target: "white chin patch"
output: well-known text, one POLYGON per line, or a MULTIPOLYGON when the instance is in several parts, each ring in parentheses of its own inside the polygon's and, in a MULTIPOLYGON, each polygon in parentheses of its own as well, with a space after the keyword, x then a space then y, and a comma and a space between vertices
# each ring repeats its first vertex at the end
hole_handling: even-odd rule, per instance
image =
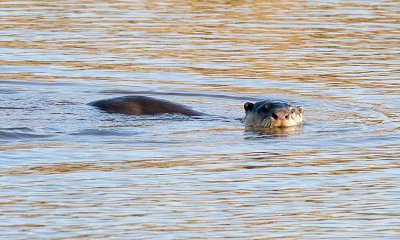
POLYGON ((284 121, 276 120, 272 122, 274 123, 270 125, 274 127, 291 127, 296 125, 294 121, 292 120, 284 121))

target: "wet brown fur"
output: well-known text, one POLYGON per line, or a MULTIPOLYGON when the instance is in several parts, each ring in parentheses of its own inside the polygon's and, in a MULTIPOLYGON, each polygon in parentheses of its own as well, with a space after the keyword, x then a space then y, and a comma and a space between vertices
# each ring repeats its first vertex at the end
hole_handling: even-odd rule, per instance
POLYGON ((149 97, 143 96, 124 96, 110 99, 106 99, 93 102, 89 104, 109 113, 117 113, 129 115, 149 115, 172 114, 180 114, 188 116, 195 116, 204 115, 204 114, 193 110, 183 105, 174 103, 169 101, 157 99, 149 97))
MULTIPOLYGON (((89 104, 109 113, 117 113, 129 115, 148 115, 171 114, 180 114, 188 116, 195 116, 206 115, 204 114, 193 110, 183 105, 164 100, 143 96, 124 96, 110 99, 106 99, 93 102, 89 104)), ((244 119, 246 126, 266 128, 285 127, 292 127, 301 124, 304 111, 302 107, 296 107, 284 102, 262 101, 254 103, 247 102, 244 106, 246 114, 244 119)))
POLYGON ((246 126, 253 127, 269 128, 282 127, 291 127, 296 126, 301 124, 304 110, 301 106, 294 106, 288 103, 275 101, 267 101, 269 100, 252 103, 248 102, 244 104, 246 115, 244 119, 246 126))

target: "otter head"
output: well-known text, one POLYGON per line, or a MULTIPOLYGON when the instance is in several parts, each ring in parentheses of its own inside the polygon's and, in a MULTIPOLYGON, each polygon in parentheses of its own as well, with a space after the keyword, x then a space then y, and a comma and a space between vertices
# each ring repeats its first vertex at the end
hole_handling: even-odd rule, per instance
POLYGON ((264 101, 253 103, 248 102, 244 104, 246 115, 244 119, 246 126, 267 128, 284 127, 290 127, 298 125, 302 123, 302 119, 304 111, 303 107, 300 106, 296 107, 288 103, 280 102, 264 101))

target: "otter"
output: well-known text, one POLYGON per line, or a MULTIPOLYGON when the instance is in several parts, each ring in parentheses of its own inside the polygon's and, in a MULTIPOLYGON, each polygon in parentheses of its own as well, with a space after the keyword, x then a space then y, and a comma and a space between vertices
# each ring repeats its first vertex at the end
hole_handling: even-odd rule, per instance
POLYGON ((280 127, 291 127, 296 126, 302 123, 303 115, 304 111, 303 107, 299 106, 296 107, 288 103, 275 101, 269 101, 267 100, 254 103, 248 102, 244 104, 245 113, 246 113, 244 120, 246 126, 253 127, 271 128, 280 127))
MULTIPOLYGON (((89 103, 89 104, 109 113, 117 113, 129 115, 149 115, 172 114, 179 114, 187 116, 202 116, 207 114, 193 110, 186 106, 168 101, 145 96, 124 96, 108 99, 100 100, 89 103)), ((288 103, 269 101, 259 101, 261 102, 252 103, 248 102, 244 104, 245 113, 244 122, 246 126, 253 127, 269 128, 282 127, 290 127, 298 125, 302 123, 302 118, 304 110, 301 106, 295 107, 288 103)))

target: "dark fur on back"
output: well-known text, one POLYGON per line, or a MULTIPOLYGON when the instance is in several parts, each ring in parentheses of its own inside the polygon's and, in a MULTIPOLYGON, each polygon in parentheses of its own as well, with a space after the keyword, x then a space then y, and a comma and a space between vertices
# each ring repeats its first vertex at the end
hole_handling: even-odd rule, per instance
POLYGON ((124 96, 110 99, 106 99, 93 102, 89 103, 89 104, 109 113, 117 113, 131 115, 148 115, 171 114, 180 114, 188 116, 194 116, 205 115, 201 113, 193 110, 183 105, 174 103, 169 101, 157 99, 149 97, 143 96, 124 96))

